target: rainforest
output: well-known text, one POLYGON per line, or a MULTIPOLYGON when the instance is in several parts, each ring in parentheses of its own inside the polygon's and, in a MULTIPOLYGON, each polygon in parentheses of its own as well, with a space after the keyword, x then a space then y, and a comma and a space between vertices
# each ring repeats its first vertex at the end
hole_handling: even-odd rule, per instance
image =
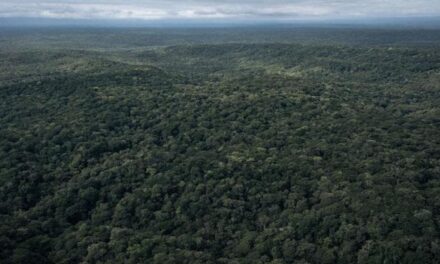
POLYGON ((440 263, 440 30, 348 27, 238 27, 234 28, 94 28, 0 29, 0 263, 329 263, 440 263))

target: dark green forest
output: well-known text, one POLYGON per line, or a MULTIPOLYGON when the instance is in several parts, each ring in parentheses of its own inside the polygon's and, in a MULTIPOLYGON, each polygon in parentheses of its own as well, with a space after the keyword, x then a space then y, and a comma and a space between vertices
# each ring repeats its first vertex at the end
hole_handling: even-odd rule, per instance
POLYGON ((383 29, 56 29, 48 30, 0 29, 0 263, 278 263, 370 264, 379 263, 440 263, 440 31, 383 29))

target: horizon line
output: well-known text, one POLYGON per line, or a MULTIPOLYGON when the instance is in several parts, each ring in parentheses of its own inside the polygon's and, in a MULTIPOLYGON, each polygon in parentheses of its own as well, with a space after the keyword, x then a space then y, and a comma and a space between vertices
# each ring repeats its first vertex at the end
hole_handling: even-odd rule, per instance
POLYGON ((367 18, 336 18, 283 20, 271 19, 261 20, 263 19, 232 19, 228 20, 222 19, 161 19, 153 20, 131 19, 100 19, 66 18, 23 17, 0 17, 0 27, 70 27, 68 26, 77 27, 229 27, 252 26, 318 26, 322 27, 351 26, 358 27, 362 26, 383 27, 389 26, 394 27, 403 27, 418 28, 422 27, 433 28, 440 28, 440 16, 421 16, 419 17, 389 17, 367 18))

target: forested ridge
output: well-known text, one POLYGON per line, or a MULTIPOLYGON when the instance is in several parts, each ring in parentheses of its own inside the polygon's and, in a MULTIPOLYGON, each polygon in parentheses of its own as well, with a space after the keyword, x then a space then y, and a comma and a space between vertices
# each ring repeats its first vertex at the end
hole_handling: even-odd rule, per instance
MULTIPOLYGON (((53 40, 53 35, 23 36, 31 45, 11 46, 20 36, 0 43, 0 263, 363 263, 440 263, 440 49, 432 43, 385 45, 379 40, 372 44, 306 42, 272 43, 253 41, 259 34, 252 31, 243 43, 230 43, 232 38, 219 43, 179 43, 186 35, 164 35, 168 45, 157 43, 141 45, 144 35, 115 48, 81 45, 73 47, 60 44, 72 40, 67 35, 53 40)), ((116 40, 128 36, 118 31, 116 40)), ((367 30, 356 35, 369 35, 367 30)))

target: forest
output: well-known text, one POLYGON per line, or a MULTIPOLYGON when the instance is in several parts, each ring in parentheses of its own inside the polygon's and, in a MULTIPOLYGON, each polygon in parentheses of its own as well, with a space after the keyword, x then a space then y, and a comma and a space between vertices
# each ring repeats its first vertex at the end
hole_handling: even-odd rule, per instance
POLYGON ((354 28, 287 28, 183 29, 90 29, 66 28, 35 30, 0 28, 0 263, 134 263, 296 263, 311 264, 440 263, 440 31, 354 28))

